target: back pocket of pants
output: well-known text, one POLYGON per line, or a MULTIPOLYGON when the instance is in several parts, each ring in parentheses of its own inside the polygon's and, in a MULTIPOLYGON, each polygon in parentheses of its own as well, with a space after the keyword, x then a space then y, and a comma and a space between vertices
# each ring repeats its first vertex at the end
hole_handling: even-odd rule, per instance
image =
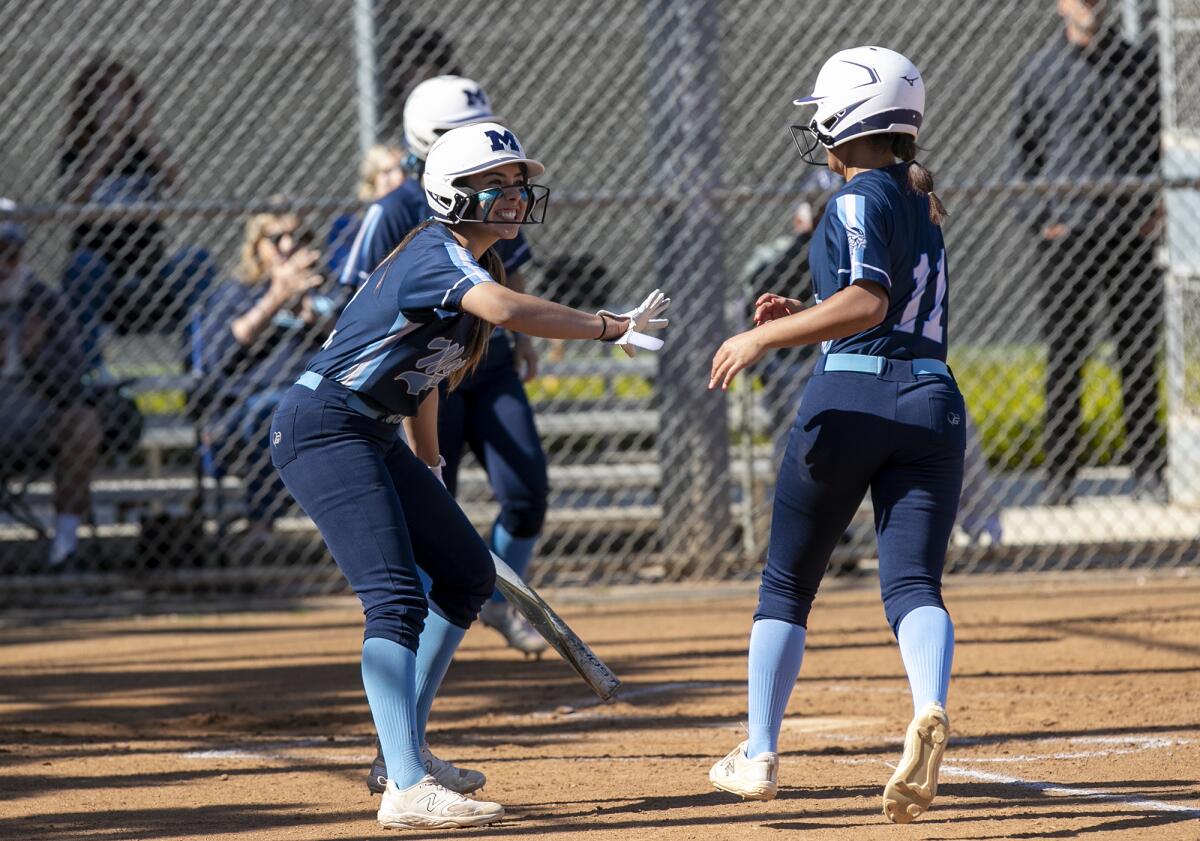
POLYGON ((965 429, 966 421, 964 400, 958 394, 938 394, 929 396, 930 425, 931 440, 961 446, 965 443, 965 429))
POLYGON ((296 448, 294 435, 298 408, 293 407, 276 412, 272 420, 269 439, 271 450, 272 463, 277 469, 281 469, 296 458, 296 448))

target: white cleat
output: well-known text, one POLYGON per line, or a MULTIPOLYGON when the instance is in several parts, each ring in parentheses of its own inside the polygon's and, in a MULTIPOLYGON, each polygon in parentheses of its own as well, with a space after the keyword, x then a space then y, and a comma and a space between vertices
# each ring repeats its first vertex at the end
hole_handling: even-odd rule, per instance
POLYGON ((907 729, 903 757, 885 788, 883 796, 883 814, 895 824, 908 824, 928 809, 936 795, 938 771, 943 758, 950 731, 947 714, 939 704, 932 703, 925 706, 914 718, 907 729))
POLYGON ((464 795, 471 794, 484 786, 486 778, 482 772, 458 767, 433 755, 427 744, 421 746, 420 753, 427 773, 435 779, 438 784, 454 792, 464 795))
POLYGON ((749 741, 744 741, 725 757, 711 768, 709 775, 710 782, 718 789, 738 795, 745 799, 756 800, 771 800, 776 796, 778 789, 778 772, 779 758, 777 752, 763 752, 752 759, 744 755, 749 741))
POLYGON ((439 785, 432 775, 427 775, 414 785, 404 790, 398 789, 393 781, 388 780, 377 815, 378 822, 385 828, 451 828, 478 826, 498 821, 504 814, 504 807, 497 803, 473 800, 439 785))
POLYGON ((548 644, 519 612, 508 602, 488 602, 482 607, 479 617, 483 624, 499 632, 510 646, 526 655, 539 656, 547 649, 548 644))

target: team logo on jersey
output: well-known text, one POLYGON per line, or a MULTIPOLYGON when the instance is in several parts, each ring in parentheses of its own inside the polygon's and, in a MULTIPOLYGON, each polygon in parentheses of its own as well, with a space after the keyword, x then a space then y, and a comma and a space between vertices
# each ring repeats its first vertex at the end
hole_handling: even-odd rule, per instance
POLYGON ((861 229, 854 227, 850 227, 846 229, 847 238, 851 253, 865 248, 866 238, 865 234, 861 229))
POLYGON ((947 415, 947 421, 953 426, 958 426, 961 421, 961 417, 958 413, 954 412, 949 412, 947 415))
POLYGON ((278 446, 282 440, 282 433, 277 430, 273 435, 272 442, 274 446, 278 446))
POLYGON ((442 337, 437 337, 430 342, 428 349, 435 352, 416 361, 417 370, 404 372, 396 376, 394 380, 404 382, 410 395, 417 396, 432 388, 466 364, 465 349, 462 345, 442 337))
POLYGON ((488 137, 491 142, 491 151, 503 151, 506 147, 512 151, 520 154, 521 150, 516 137, 510 130, 506 130, 502 133, 495 130, 488 130, 483 133, 488 137))
POLYGON ((486 96, 480 88, 472 89, 465 89, 464 93, 466 97, 468 108, 486 108, 488 104, 486 96))

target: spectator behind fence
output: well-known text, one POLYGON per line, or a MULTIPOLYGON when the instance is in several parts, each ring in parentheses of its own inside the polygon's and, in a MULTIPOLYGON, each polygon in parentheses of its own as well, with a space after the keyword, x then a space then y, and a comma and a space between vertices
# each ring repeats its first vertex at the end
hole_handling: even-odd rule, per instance
MULTIPOLYGON (((805 308, 812 304, 811 277, 808 264, 808 253, 813 233, 824 212, 826 203, 845 182, 825 168, 808 173, 800 185, 801 199, 793 208, 791 216, 791 232, 755 247, 741 274, 744 298, 739 304, 736 319, 740 320, 753 313, 753 304, 761 294, 775 290, 791 291, 805 308)), ((791 419, 795 416, 800 385, 808 379, 818 353, 814 346, 801 346, 782 349, 769 358, 761 368, 762 396, 767 413, 768 429, 777 430, 774 457, 776 465, 782 457, 791 419)))
POLYGON ((1092 192, 1089 183, 1100 179, 1135 176, 1152 177, 1159 173, 1159 106, 1156 59, 1152 42, 1135 47, 1117 34, 1118 15, 1107 15, 1103 0, 1058 0, 1057 9, 1065 26, 1025 67, 1020 86, 1013 147, 1015 176, 1020 179, 1072 180, 1073 192, 1035 198, 1023 208, 1040 244, 1039 294, 1048 347, 1045 438, 1048 471, 1047 500, 1055 504, 1069 504, 1075 495, 1074 481, 1087 449, 1081 434, 1082 367, 1098 333, 1095 312, 1109 312, 1120 370, 1126 443, 1125 456, 1133 470, 1138 495, 1161 496, 1165 454, 1159 412, 1157 364, 1163 315, 1163 287, 1154 258, 1161 212, 1158 195, 1144 193, 1134 196, 1092 192))
MULTIPOLYGON (((401 186, 406 176, 404 167, 405 153, 398 147, 379 143, 368 150, 360 166, 360 176, 357 197, 365 203, 371 203, 401 186)), ((340 276, 359 228, 359 217, 355 214, 347 214, 336 217, 331 225, 327 240, 326 265, 329 276, 334 277, 340 276)))
POLYGON ((446 74, 461 75, 454 62, 452 44, 439 30, 418 25, 409 25, 409 14, 403 11, 403 4, 380 3, 378 26, 380 49, 379 66, 381 135, 389 141, 398 141, 403 135, 403 105, 414 87, 426 79, 446 74))
MULTIPOLYGON (((52 568, 60 568, 77 553, 77 528, 90 509, 90 481, 100 453, 102 433, 98 412, 84 401, 82 381, 86 369, 79 329, 67 307, 63 296, 36 280, 23 262, 25 232, 17 222, 0 218, 0 455, 0 480, 39 473, 48 467, 54 468, 56 525, 48 560, 52 568)), ((0 198, 0 214, 11 212, 13 203, 0 198)))
POLYGON ((268 439, 270 419, 282 395, 304 371, 306 363, 328 335, 334 314, 331 299, 317 292, 324 279, 318 270, 320 252, 305 245, 294 215, 257 214, 248 219, 236 280, 220 285, 202 311, 195 355, 202 379, 201 395, 203 438, 209 444, 218 472, 243 476, 246 513, 253 534, 266 535, 286 504, 286 492, 271 464, 268 439))
POLYGON ((83 218, 70 232, 71 257, 63 279, 63 289, 77 310, 84 329, 84 347, 90 367, 97 367, 101 361, 100 326, 106 322, 122 333, 147 332, 178 327, 216 273, 205 250, 190 246, 168 257, 164 225, 154 216, 129 215, 126 205, 167 199, 178 178, 166 147, 151 129, 151 107, 133 71, 117 60, 101 56, 83 65, 73 82, 60 162, 60 197, 67 202, 111 206, 112 212, 83 218))

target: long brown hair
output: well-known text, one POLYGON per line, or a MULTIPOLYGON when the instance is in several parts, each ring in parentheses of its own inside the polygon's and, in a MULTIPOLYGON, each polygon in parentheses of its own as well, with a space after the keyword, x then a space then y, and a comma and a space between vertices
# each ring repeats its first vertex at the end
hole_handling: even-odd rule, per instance
MULTIPOLYGON (((465 365, 449 376, 449 387, 452 391, 470 374, 474 371, 485 357, 494 325, 477 317, 468 345, 465 365)), ((500 285, 506 285, 506 274, 503 262, 493 247, 489 247, 478 261, 480 265, 500 285)), ((435 224, 445 224, 430 217, 411 230, 380 265, 387 267, 398 253, 404 249, 417 234, 435 224)), ((379 293, 387 273, 386 267, 379 277, 374 292, 379 293)))
POLYGON ((929 218, 936 225, 940 225, 949 214, 941 200, 934 192, 934 175, 930 170, 916 160, 918 149, 915 138, 906 134, 894 133, 883 137, 890 138, 890 148, 895 157, 908 164, 908 179, 910 188, 927 196, 929 200, 929 218))

